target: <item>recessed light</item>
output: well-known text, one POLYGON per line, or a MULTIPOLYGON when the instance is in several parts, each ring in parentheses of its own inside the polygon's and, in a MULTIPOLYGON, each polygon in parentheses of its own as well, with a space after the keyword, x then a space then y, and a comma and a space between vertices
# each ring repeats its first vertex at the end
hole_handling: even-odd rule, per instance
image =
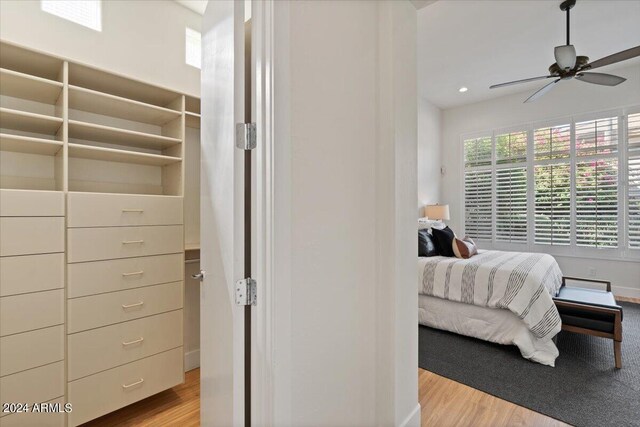
POLYGON ((468 88, 463 86, 464 87, 460 87, 459 90, 460 93, 463 93, 468 91, 468 88))

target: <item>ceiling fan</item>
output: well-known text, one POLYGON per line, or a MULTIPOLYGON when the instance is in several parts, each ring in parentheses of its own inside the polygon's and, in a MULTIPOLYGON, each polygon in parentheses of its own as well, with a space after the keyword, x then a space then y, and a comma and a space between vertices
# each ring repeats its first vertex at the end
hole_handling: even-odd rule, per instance
POLYGON ((560 9, 566 12, 566 45, 555 47, 554 54, 556 62, 549 67, 549 75, 513 81, 490 86, 491 89, 534 81, 553 78, 554 80, 541 88, 523 102, 533 102, 550 91, 560 81, 575 78, 580 81, 607 86, 616 86, 627 79, 614 75, 601 73, 585 72, 594 69, 640 56, 640 45, 611 55, 589 63, 588 56, 577 56, 574 46, 570 44, 570 10, 576 5, 576 0, 565 0, 560 5, 560 9))

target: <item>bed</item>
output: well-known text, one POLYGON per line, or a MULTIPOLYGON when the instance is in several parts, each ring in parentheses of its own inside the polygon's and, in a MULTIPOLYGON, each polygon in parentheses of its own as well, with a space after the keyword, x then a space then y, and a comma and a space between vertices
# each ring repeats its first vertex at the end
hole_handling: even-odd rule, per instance
POLYGON ((560 287, 562 274, 556 260, 549 254, 495 251, 485 250, 468 259, 440 256, 418 258, 419 324, 506 345, 516 345, 524 358, 546 365, 553 366, 559 353, 552 339, 561 329, 561 320, 552 298, 560 287))

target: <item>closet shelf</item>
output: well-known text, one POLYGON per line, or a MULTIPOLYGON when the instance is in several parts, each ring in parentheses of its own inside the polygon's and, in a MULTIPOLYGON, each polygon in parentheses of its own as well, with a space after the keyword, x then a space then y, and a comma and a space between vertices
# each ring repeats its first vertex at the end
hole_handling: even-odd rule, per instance
POLYGON ((63 119, 58 117, 44 115, 5 108, 0 108, 0 128, 19 130, 44 134, 54 135, 62 125, 63 119))
POLYGON ((181 116, 181 112, 174 110, 118 96, 76 86, 69 85, 69 108, 98 114, 157 125, 162 125, 181 116))
POLYGON ((188 112, 185 112, 185 123, 186 127, 196 128, 200 128, 201 116, 201 115, 196 113, 190 112, 186 111, 188 112))
POLYGON ((7 96, 31 100, 54 105, 62 93, 63 83, 3 68, 0 68, 0 94, 7 96))
POLYGON ((185 243, 185 251, 193 251, 200 250, 200 243, 185 243))
POLYGON ((17 152, 30 154, 51 155, 57 154, 63 145, 62 141, 49 140, 40 138, 36 138, 16 135, 0 133, 0 150, 3 151, 17 152))
POLYGON ((69 157, 124 163, 130 163, 144 165, 163 166, 183 161, 178 157, 160 155, 123 150, 91 146, 81 144, 69 143, 69 157))
POLYGON ((107 126, 84 122, 73 120, 69 120, 69 139, 79 139, 141 148, 162 149, 179 144, 183 141, 180 139, 145 133, 107 126))

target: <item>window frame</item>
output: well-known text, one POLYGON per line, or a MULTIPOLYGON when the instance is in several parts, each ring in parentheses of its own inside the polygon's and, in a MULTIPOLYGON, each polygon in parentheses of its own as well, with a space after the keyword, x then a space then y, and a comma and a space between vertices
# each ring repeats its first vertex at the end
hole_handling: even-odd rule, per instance
POLYGON ((466 231, 465 173, 470 170, 490 169, 492 178, 492 240, 478 239, 481 246, 490 249, 514 251, 542 252, 560 256, 628 261, 637 262, 640 258, 640 250, 629 248, 627 231, 629 222, 627 199, 629 193, 628 176, 628 142, 627 137, 628 115, 640 113, 640 105, 543 120, 485 131, 467 133, 460 135, 460 145, 462 152, 459 161, 462 188, 460 199, 462 229, 466 231), (576 156, 576 123, 592 120, 601 119, 608 117, 616 117, 618 122, 618 147, 616 155, 618 164, 618 190, 617 195, 618 248, 586 247, 577 246, 576 223, 576 167, 582 158, 576 156), (570 209, 570 245, 555 245, 535 243, 535 197, 534 166, 562 163, 569 163, 571 204, 570 209), (497 240, 496 221, 496 173, 498 169, 515 167, 522 164, 527 169, 527 243, 506 242, 497 240), (535 160, 534 151, 534 130, 541 128, 570 125, 570 142, 569 157, 562 159, 535 160), (496 165, 496 136, 517 131, 527 131, 526 163, 513 163, 496 165), (492 146, 492 158, 490 166, 466 167, 464 140, 491 136, 492 146))

